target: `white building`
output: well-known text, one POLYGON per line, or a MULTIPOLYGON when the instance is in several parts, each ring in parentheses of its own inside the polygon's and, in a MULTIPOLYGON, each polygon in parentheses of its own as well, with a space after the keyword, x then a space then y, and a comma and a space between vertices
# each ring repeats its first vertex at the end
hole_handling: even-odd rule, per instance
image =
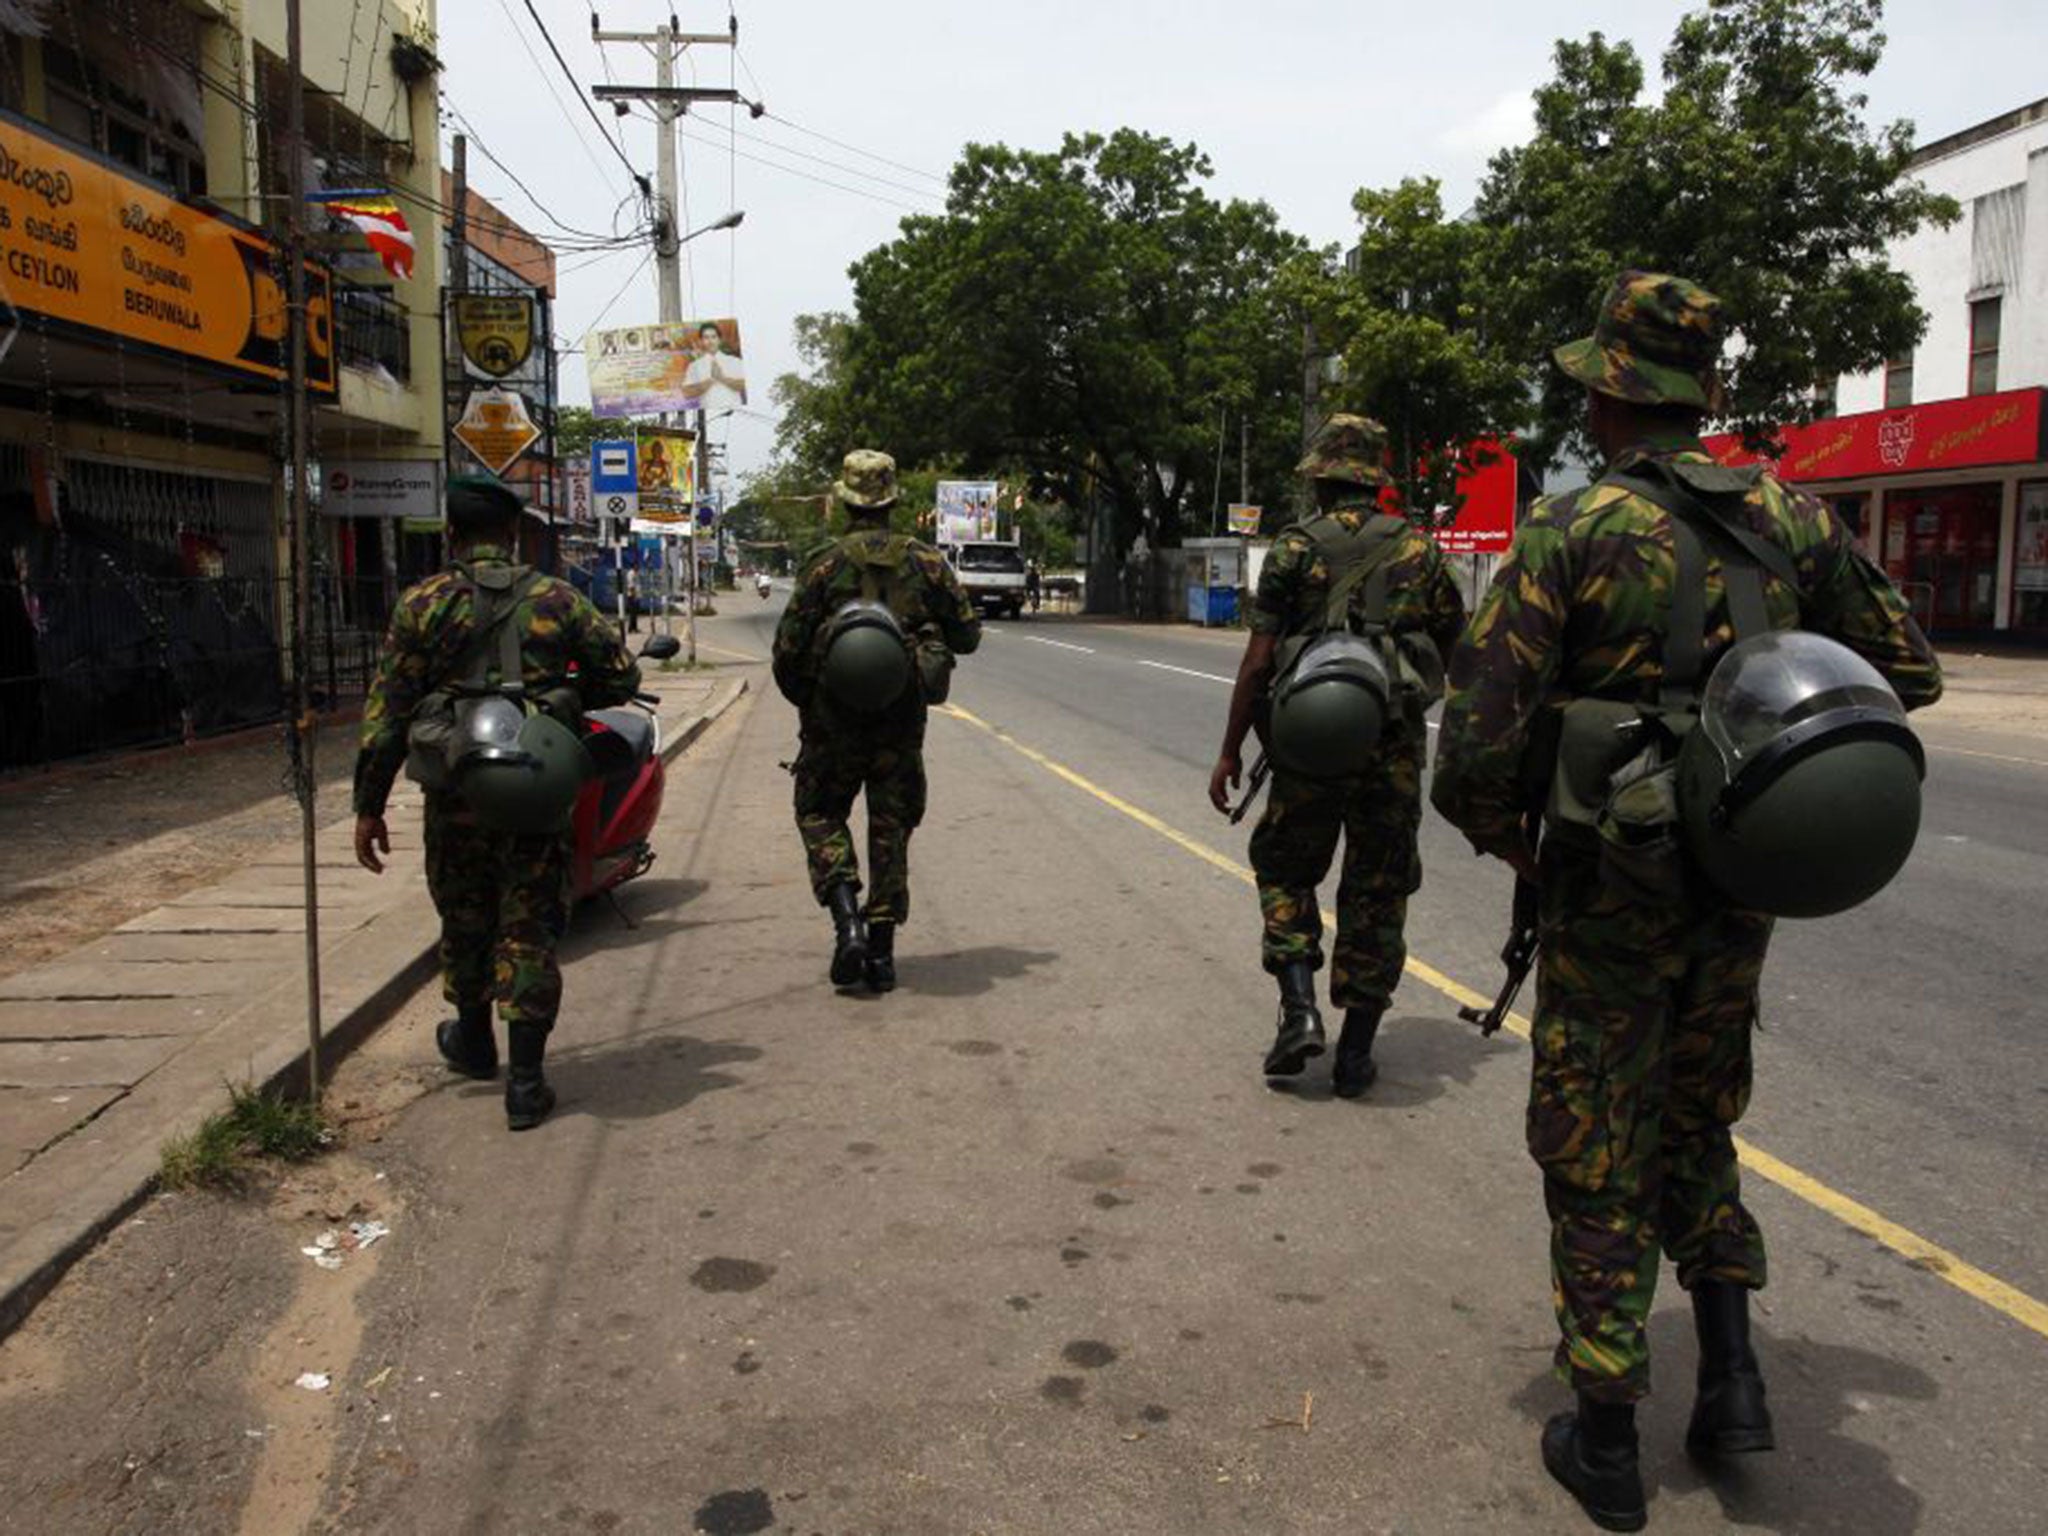
POLYGON ((1826 497, 1863 532, 1867 548, 1900 584, 1926 627, 1951 634, 2002 631, 2048 641, 2048 98, 1932 143, 1916 153, 1912 172, 1927 188, 1956 198, 1962 217, 1948 229, 1924 228, 1892 249, 1890 258, 1913 282, 1930 325, 1913 353, 1875 372, 1838 381, 1836 417, 1789 431, 1779 472, 1826 497))

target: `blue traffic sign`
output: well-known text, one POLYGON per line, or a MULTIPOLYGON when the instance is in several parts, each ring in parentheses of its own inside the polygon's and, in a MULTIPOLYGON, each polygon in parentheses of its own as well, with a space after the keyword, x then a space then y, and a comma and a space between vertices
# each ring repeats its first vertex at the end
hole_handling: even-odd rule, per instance
POLYGON ((594 441, 591 446, 591 489, 594 497, 600 497, 608 493, 632 493, 638 491, 637 444, 634 439, 594 441))

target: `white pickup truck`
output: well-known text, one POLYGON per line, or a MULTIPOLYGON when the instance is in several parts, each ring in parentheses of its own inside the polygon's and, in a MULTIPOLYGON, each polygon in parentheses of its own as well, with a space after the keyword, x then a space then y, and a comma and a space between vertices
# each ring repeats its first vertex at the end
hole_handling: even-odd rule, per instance
POLYGON ((1021 614, 1026 598, 1025 560, 1016 542, 979 541, 947 545, 942 548, 971 601, 987 616, 1001 611, 1013 620, 1021 614))

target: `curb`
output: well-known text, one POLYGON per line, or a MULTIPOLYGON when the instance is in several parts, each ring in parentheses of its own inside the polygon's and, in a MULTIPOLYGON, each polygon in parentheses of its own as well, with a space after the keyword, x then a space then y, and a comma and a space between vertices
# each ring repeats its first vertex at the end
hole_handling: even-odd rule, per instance
MULTIPOLYGON (((83 1184, 77 1207, 24 1230, 0 1273, 0 1341, 11 1335, 66 1273, 155 1192, 161 1144, 127 1150, 107 1170, 83 1184)), ((437 942, 403 938, 433 924, 430 905, 422 888, 337 945, 336 953, 381 939, 390 954, 381 958, 389 968, 381 980, 362 982, 362 989, 328 1018, 322 1034, 322 1068, 329 1073, 387 1022, 435 974, 437 942), (394 921, 400 945, 378 929, 394 921)), ((302 1039, 289 1045, 281 1041, 249 1055, 245 1077, 265 1089, 297 1097, 306 1081, 307 1048, 302 1039)), ((702 710, 687 716, 661 751, 664 763, 672 762, 691 746, 749 690, 746 678, 721 683, 702 710)), ((303 1018, 303 981, 295 977, 278 984, 213 1027, 226 1031, 240 1018, 303 1018)), ((209 1070, 203 1083, 192 1083, 191 1106, 165 1134, 186 1134, 217 1108, 219 1084, 209 1070)), ((178 1073, 171 1062, 148 1088, 167 1097, 181 1096, 167 1085, 178 1073)), ((336 955, 323 955, 322 976, 333 976, 345 968, 330 964, 336 955)))

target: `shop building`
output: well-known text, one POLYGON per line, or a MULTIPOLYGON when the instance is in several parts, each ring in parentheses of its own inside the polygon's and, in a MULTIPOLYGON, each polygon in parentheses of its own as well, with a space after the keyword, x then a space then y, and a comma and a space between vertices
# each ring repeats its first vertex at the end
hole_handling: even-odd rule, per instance
MULTIPOLYGON (((1948 229, 1925 228, 1892 249, 1891 259, 1912 281, 1930 323, 1915 351, 1867 374, 1838 381, 1832 404, 1839 414, 1787 432, 1777 472, 1830 501, 1905 593, 1926 629, 1946 636, 1994 636, 2048 643, 2048 98, 1923 147, 1914 157, 1913 173, 1925 186, 1956 198, 1962 217, 1948 229)), ((1708 445, 1731 462, 1749 461, 1736 439, 1722 436, 1708 445)))
MULTIPOLYGON (((284 0, 11 0, 0 16, 0 516, 0 766, 181 739, 279 716, 290 590, 284 532, 286 266, 281 249, 291 186, 280 131, 294 91, 305 106, 307 188, 387 188, 417 236, 417 259, 408 273, 389 274, 347 229, 306 208, 314 238, 307 270, 311 439, 317 468, 361 460, 438 465, 442 453, 433 0, 387 0, 367 33, 351 7, 303 5, 303 76, 287 73, 284 0)), ((333 528, 322 522, 315 553, 317 684, 330 693, 360 685, 370 622, 338 580, 333 528)))

